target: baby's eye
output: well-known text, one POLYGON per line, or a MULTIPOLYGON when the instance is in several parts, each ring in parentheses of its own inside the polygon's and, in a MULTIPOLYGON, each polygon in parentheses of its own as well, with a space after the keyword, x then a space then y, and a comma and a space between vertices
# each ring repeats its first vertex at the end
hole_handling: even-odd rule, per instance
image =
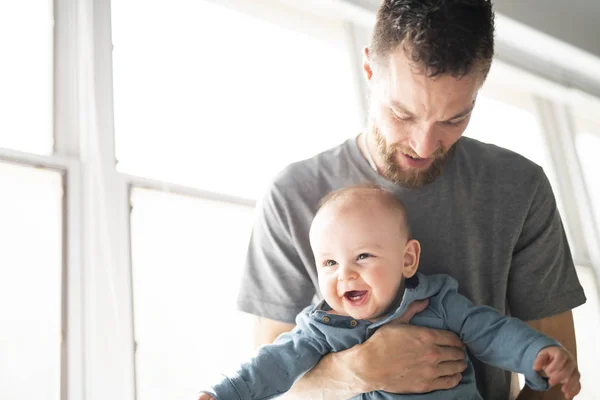
POLYGON ((337 264, 336 261, 332 260, 326 260, 323 264, 323 265, 328 267, 335 266, 337 264))
POLYGON ((371 255, 367 253, 361 253, 357 258, 357 260, 361 260, 365 259, 369 257, 371 257, 371 255))

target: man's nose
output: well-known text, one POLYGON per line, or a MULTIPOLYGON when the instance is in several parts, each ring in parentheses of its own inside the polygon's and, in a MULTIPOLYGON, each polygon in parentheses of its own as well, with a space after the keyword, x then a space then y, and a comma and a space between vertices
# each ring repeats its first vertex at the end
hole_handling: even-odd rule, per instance
POLYGON ((420 158, 429 158, 442 146, 438 138, 433 124, 425 124, 418 125, 414 127, 409 143, 411 147, 420 158))

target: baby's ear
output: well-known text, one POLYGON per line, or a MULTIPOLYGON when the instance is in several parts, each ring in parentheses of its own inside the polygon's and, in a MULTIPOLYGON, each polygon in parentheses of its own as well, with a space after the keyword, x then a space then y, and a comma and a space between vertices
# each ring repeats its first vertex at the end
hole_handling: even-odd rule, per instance
POLYGON ((420 244, 417 240, 413 239, 409 240, 405 246, 403 274, 405 278, 409 278, 413 276, 417 271, 419 263, 420 258, 421 248, 420 244))

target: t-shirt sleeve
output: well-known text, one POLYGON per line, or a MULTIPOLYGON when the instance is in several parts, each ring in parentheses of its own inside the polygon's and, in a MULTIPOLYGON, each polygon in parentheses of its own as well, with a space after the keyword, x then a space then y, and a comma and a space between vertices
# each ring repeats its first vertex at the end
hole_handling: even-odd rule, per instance
POLYGON ((511 315, 524 320, 534 320, 565 312, 586 302, 584 293, 577 276, 572 256, 550 184, 543 170, 540 167, 537 180, 528 212, 514 250, 509 277, 507 297, 511 315))
POLYGON ((243 277, 237 303, 240 310, 252 314, 284 322, 293 323, 297 314, 310 304, 315 293, 315 288, 299 255, 291 231, 293 209, 276 185, 272 184, 266 195, 258 204, 256 210, 256 215, 248 249, 243 277))

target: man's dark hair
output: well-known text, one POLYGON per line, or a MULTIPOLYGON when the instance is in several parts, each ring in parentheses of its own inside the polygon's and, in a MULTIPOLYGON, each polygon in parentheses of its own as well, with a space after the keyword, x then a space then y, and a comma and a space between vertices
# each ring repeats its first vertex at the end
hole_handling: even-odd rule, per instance
POLYGON ((406 51, 406 55, 418 66, 423 68, 429 77, 447 74, 457 77, 461 77, 469 73, 475 68, 479 69, 485 78, 490 68, 494 52, 494 16, 491 0, 384 0, 378 11, 370 51, 375 61, 383 62, 389 55, 400 46, 406 51))

